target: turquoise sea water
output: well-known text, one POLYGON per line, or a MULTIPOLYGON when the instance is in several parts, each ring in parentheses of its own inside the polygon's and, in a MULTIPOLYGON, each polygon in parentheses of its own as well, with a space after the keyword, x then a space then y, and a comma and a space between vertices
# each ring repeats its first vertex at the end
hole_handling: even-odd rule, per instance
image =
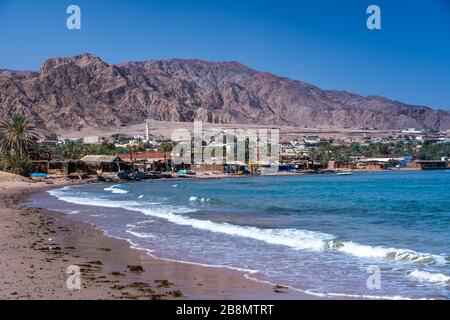
POLYGON ((427 298, 450 299, 450 174, 444 171, 428 172, 411 172, 359 173, 350 176, 324 175, 232 178, 228 179, 153 181, 112 185, 100 184, 76 186, 50 191, 50 199, 37 195, 31 200, 37 205, 68 212, 74 220, 79 219, 94 223, 110 235, 129 240, 135 247, 148 249, 149 253, 158 257, 215 266, 223 266, 241 269, 249 277, 257 280, 286 285, 301 291, 316 295, 399 298, 427 298), (374 269, 380 277, 380 287, 367 286, 374 269))

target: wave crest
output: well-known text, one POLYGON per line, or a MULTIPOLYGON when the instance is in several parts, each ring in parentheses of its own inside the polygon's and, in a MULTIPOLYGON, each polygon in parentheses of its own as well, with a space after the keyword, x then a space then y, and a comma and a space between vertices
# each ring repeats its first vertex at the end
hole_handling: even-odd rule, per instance
POLYGON ((118 194, 127 194, 129 191, 118 188, 119 187, 122 185, 114 185, 103 189, 105 191, 111 191, 111 193, 118 194))
POLYGON ((428 283, 436 285, 443 286, 447 287, 450 286, 450 277, 440 273, 432 273, 415 269, 416 270, 414 270, 408 274, 408 276, 422 283, 428 283))
POLYGON ((253 239, 274 245, 280 245, 299 250, 324 251, 334 251, 343 253, 360 258, 371 259, 384 259, 402 263, 425 264, 447 264, 446 257, 426 253, 422 253, 407 249, 388 248, 381 246, 374 246, 361 244, 350 241, 339 240, 333 235, 315 231, 295 229, 264 229, 251 226, 241 226, 223 222, 216 222, 208 220, 202 220, 190 217, 182 214, 194 211, 193 209, 184 207, 176 207, 168 205, 160 205, 152 207, 152 203, 139 203, 135 201, 115 201, 95 198, 79 197, 67 194, 64 189, 48 191, 50 194, 59 198, 60 200, 77 204, 121 208, 142 213, 146 215, 164 219, 172 223, 191 227, 211 232, 223 233, 232 236, 243 237, 253 239))

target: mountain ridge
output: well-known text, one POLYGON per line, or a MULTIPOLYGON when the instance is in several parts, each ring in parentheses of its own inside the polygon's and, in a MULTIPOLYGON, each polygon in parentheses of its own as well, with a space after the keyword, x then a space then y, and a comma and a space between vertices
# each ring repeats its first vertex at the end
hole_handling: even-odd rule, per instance
POLYGON ((48 130, 79 129, 86 127, 115 128, 144 122, 149 114, 149 107, 153 105, 151 113, 156 120, 189 122, 196 120, 222 124, 243 124, 282 125, 311 128, 352 128, 405 129, 411 127, 444 130, 450 128, 450 112, 427 107, 407 104, 376 95, 364 96, 345 91, 325 90, 305 82, 255 70, 236 61, 222 62, 212 62, 195 59, 183 59, 128 61, 118 64, 110 64, 91 54, 83 54, 72 57, 52 58, 45 60, 38 71, 28 71, 0 70, 0 119, 15 113, 21 113, 34 118, 37 126, 48 130))

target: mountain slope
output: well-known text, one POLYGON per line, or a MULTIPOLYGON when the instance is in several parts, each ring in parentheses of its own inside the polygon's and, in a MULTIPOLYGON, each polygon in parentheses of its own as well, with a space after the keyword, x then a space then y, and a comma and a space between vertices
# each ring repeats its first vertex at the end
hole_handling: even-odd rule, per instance
POLYGON ((38 72, 21 72, 0 70, 0 119, 16 112, 32 116, 38 126, 50 130, 72 129, 85 127, 112 128, 144 122, 148 114, 149 106, 153 104, 152 115, 156 120, 171 121, 187 121, 200 120, 216 123, 252 123, 324 128, 350 128, 373 127, 381 129, 401 129, 412 127, 435 129, 450 129, 450 112, 419 106, 413 106, 375 96, 366 97, 341 91, 322 90, 306 83, 256 71, 236 62, 208 62, 197 60, 168 60, 162 61, 128 62, 117 65, 109 64, 89 54, 66 58, 55 58, 45 61, 38 72))

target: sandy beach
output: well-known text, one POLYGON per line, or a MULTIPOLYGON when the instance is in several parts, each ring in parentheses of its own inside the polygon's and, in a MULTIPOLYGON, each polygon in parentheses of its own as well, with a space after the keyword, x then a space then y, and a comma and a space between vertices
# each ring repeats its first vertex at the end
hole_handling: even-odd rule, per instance
POLYGON ((75 224, 60 213, 38 208, 28 208, 24 204, 29 193, 65 185, 66 181, 49 184, 42 182, 32 182, 27 179, 8 176, 2 173, 0 184, 0 299, 310 299, 314 297, 285 289, 247 279, 242 273, 231 269, 207 267, 158 259, 151 257, 143 251, 132 249, 127 241, 107 237, 93 226, 82 222, 75 224), (81 267, 81 290, 68 290, 66 283, 68 277, 67 268, 72 265, 81 267))

